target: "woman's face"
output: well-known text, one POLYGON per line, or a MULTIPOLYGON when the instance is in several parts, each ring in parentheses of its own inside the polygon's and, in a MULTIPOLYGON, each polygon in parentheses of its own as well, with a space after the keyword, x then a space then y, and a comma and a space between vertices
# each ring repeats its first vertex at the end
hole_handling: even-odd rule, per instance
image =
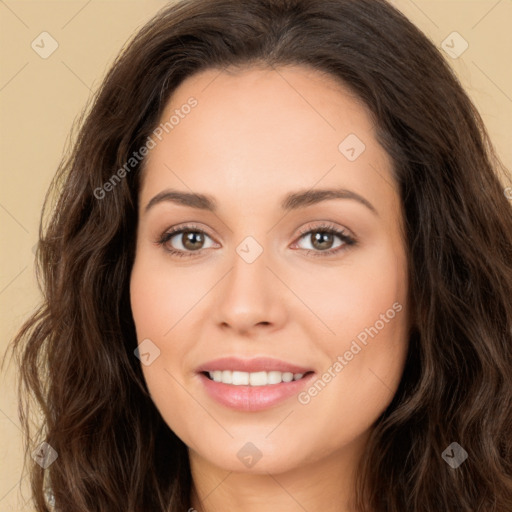
POLYGON ((350 451, 363 444, 373 423, 390 403, 402 374, 408 339, 407 262, 401 233, 402 219, 400 198, 392 177, 390 159, 376 141, 373 123, 366 109, 340 85, 316 72, 300 66, 266 70, 251 68, 233 74, 210 69, 187 79, 174 93, 160 121, 165 124, 153 133, 141 188, 136 256, 131 278, 131 302, 145 378, 154 403, 171 429, 188 445, 194 458, 227 470, 279 473, 350 451))

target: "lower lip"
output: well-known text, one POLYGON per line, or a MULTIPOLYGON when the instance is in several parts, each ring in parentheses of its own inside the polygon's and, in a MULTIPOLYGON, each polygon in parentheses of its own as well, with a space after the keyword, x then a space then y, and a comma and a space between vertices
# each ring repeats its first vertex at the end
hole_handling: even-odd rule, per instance
POLYGON ((296 381, 292 381, 287 383, 283 382, 279 384, 260 386, 238 385, 238 386, 216 382, 210 379, 205 375, 200 372, 199 376, 204 385, 209 396, 221 404, 232 409, 248 412, 253 412, 268 409, 299 393, 313 377, 315 373, 311 373, 296 381))

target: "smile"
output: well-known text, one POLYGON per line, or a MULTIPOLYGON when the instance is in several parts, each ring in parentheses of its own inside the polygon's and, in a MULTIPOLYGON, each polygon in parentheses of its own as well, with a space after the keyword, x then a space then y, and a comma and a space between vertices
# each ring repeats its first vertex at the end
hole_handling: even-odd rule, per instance
POLYGON ((283 403, 301 393, 316 374, 311 368, 268 357, 259 357, 251 359, 243 359, 236 357, 225 357, 205 363, 196 369, 198 375, 204 391, 208 397, 224 407, 244 412, 253 412, 265 410, 283 403))

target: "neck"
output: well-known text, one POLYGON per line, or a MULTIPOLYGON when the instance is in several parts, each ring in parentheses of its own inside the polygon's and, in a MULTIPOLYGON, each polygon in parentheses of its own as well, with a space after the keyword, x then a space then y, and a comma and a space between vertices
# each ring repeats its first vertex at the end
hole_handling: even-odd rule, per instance
POLYGON ((267 470, 260 468, 259 472, 236 472, 219 468, 189 448, 189 457, 193 483, 191 496, 192 512, 223 512, 227 510, 242 510, 246 512, 301 512, 317 510, 324 512, 355 512, 353 502, 355 483, 355 469, 360 459, 366 438, 355 441, 352 445, 335 452, 330 453, 323 457, 279 473, 272 473, 270 466, 267 470))

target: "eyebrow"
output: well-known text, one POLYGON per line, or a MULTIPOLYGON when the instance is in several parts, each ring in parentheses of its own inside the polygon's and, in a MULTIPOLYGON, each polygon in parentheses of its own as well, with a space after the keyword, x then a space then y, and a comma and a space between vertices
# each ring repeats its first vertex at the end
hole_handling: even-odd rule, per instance
MULTIPOLYGON (((281 206, 282 210, 290 211, 320 203, 327 200, 338 199, 345 199, 354 200, 363 205, 378 216, 376 208, 366 199, 353 191, 341 188, 335 189, 326 189, 298 191, 287 195, 282 201, 281 206)), ((144 211, 147 212, 156 205, 163 202, 172 202, 198 209, 214 212, 217 210, 217 202, 213 197, 205 194, 184 192, 176 190, 167 189, 154 196, 147 204, 144 211)))
POLYGON ((335 199, 347 199, 354 200, 365 206, 376 215, 378 216, 378 213, 375 207, 366 199, 353 191, 341 188, 335 189, 324 189, 300 191, 289 194, 283 201, 281 206, 285 210, 293 210, 319 203, 323 201, 335 199))
POLYGON ((154 196, 148 203, 145 208, 145 212, 146 212, 156 205, 163 202, 172 202, 198 209, 206 210, 214 212, 217 208, 216 201, 210 196, 204 194, 194 193, 190 193, 167 189, 154 196))

